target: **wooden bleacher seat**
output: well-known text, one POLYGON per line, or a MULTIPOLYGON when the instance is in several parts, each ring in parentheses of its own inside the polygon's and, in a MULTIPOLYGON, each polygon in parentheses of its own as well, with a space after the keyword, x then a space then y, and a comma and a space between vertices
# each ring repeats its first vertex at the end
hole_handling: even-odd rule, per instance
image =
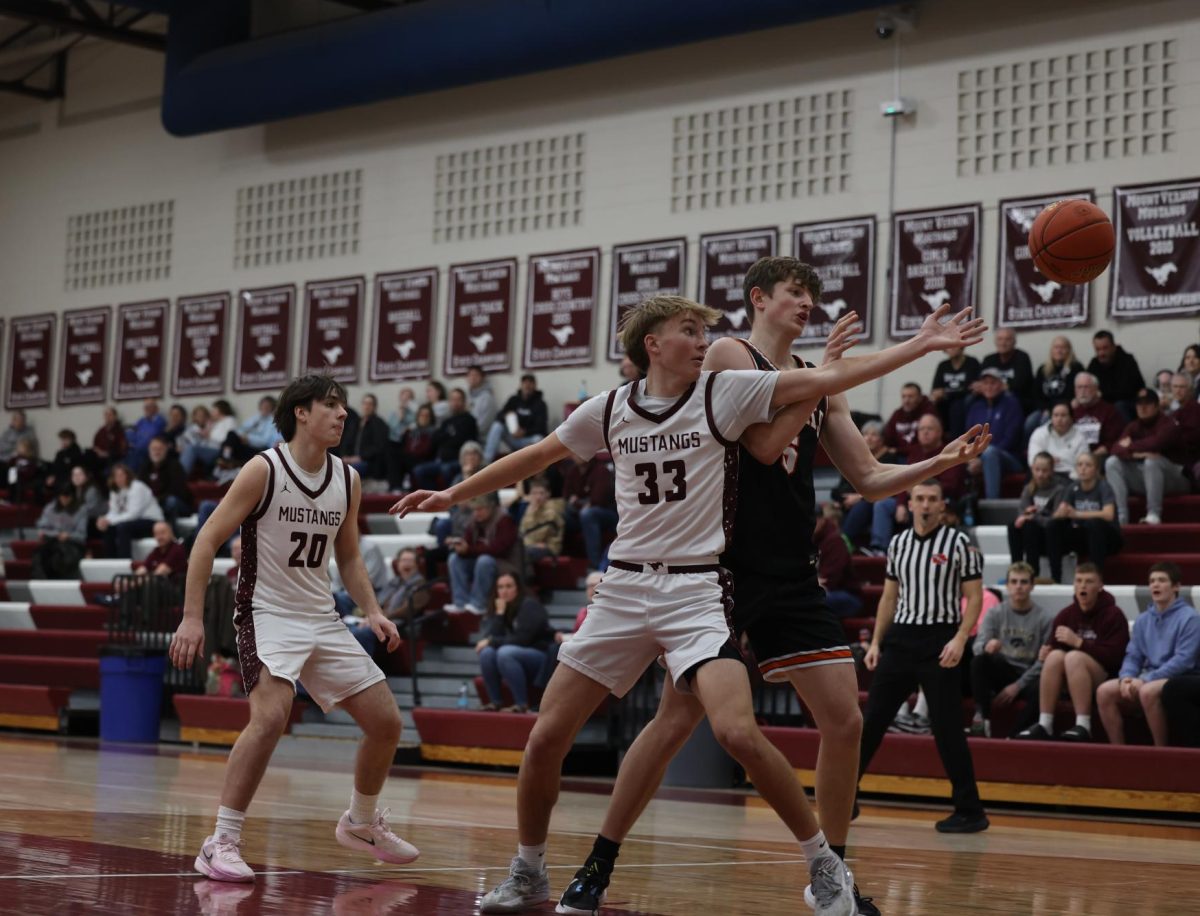
POLYGON ((0 683, 0 726, 32 730, 57 732, 61 728, 63 712, 68 704, 71 692, 70 688, 38 685, 0 683))
POLYGON ((107 624, 109 609, 98 605, 51 605, 31 604, 28 609, 38 629, 47 629, 73 630, 77 629, 90 630, 102 629, 107 624))
POLYGON ((0 684, 21 684, 95 690, 99 690, 99 658, 67 658, 55 656, 45 656, 2 654, 0 658, 0 684))
MULTIPOLYGON (((180 722, 180 740, 196 743, 232 745, 250 719, 249 701, 244 697, 226 697, 186 694, 176 694, 173 698, 174 707, 180 722)), ((284 731, 290 733, 292 726, 299 721, 309 704, 302 700, 293 700, 290 716, 284 731)))
POLYGON ((435 709, 417 706, 411 711, 421 740, 421 759, 429 761, 469 763, 515 767, 519 766, 525 745, 537 717, 531 713, 520 714, 514 713, 435 709))
POLYGON ((42 629, 0 630, 0 644, 9 655, 55 656, 81 658, 98 658, 100 647, 109 641, 109 633, 103 629, 90 630, 70 629, 42 629))

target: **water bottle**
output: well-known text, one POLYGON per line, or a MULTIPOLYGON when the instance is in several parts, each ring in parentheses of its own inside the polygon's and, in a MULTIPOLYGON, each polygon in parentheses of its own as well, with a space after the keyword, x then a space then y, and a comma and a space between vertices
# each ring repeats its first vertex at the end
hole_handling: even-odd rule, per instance
POLYGON ((589 396, 587 388, 586 380, 581 380, 581 382, 578 391, 578 399, 579 403, 585 402, 589 396))
POLYGON ((975 527, 975 521, 973 501, 968 501, 964 509, 963 522, 965 528, 972 529, 975 527))
POLYGON ((469 708, 469 690, 467 682, 463 681, 459 691, 456 705, 458 709, 464 710, 469 708))

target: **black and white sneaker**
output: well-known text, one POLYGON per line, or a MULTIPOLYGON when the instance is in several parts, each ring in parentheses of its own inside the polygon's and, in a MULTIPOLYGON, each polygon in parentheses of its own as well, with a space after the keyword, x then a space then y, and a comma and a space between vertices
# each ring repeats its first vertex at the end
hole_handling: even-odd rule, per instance
POLYGON ((611 876, 611 867, 606 868, 594 860, 578 870, 560 899, 555 911, 559 914, 571 914, 571 916, 595 916, 606 899, 608 886, 611 876))
POLYGON ((1091 742, 1091 737, 1090 730, 1084 726, 1080 725, 1075 725, 1063 731, 1059 736, 1059 740, 1076 743, 1091 742))
POLYGON ((1053 734, 1039 723, 1037 723, 1023 730, 1014 737, 1019 740, 1053 740, 1053 734))

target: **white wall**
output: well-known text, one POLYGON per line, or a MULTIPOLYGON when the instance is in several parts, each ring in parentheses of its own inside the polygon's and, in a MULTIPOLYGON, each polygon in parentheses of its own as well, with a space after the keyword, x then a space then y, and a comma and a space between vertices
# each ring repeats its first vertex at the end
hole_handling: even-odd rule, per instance
MULTIPOLYGON (((688 293, 695 292, 700 233, 777 224, 783 253, 790 253, 790 227, 795 222, 875 212, 880 220, 873 343, 862 350, 885 344, 889 131, 877 103, 893 96, 893 44, 875 39, 871 14, 861 14, 259 127, 181 140, 164 133, 156 112, 162 59, 150 53, 88 41, 72 54, 67 100, 54 104, 0 96, 0 316, 278 284, 424 266, 454 263, 515 255, 522 259, 518 301, 524 297, 524 258, 532 253, 597 245, 604 249, 600 302, 608 302, 608 250, 617 243, 686 234, 690 242, 688 293), (849 88, 855 97, 850 189, 842 194, 689 213, 670 212, 671 124, 677 115, 820 90, 849 88), (433 243, 434 160, 439 153, 566 131, 586 132, 585 204, 581 226, 460 243, 433 243), (364 169, 363 240, 357 256, 304 262, 287 269, 233 270, 235 190, 245 185, 345 168, 364 169), (67 217, 71 214, 160 199, 175 199, 175 241, 171 280, 83 293, 62 291, 67 217)), ((1113 184, 1195 177, 1200 141, 1200 6, 1191 0, 1131 3, 1114 0, 1011 0, 1002 11, 978 3, 924 2, 918 30, 903 38, 902 91, 919 102, 918 115, 899 129, 896 209, 982 201, 985 209, 980 304, 990 321, 994 314, 997 201, 1003 197, 1095 187, 1101 206, 1109 209, 1113 184), (976 178, 955 177, 957 73, 964 68, 1168 38, 1177 40, 1179 95, 1175 152, 976 178)), ((1124 324, 1114 330, 1147 371, 1176 364, 1184 345, 1200 339, 1196 319, 1124 324)), ((552 408, 574 397, 582 377, 594 394, 616 376, 605 358, 606 315, 595 322, 596 365, 539 374, 552 408)), ((927 386, 936 360, 931 358, 851 395, 852 406, 866 410, 890 409, 909 377, 927 386)), ((64 423, 88 439, 98 423, 99 406, 33 412, 44 442, 64 423)), ((1086 362, 1092 330, 1104 326, 1108 279, 1093 285, 1092 326, 1068 332, 1086 362)), ((1053 332, 1029 332, 1019 343, 1040 363, 1053 332)), ((445 312, 438 315, 433 354, 441 358, 445 312)), ((493 380, 501 398, 515 388, 515 374, 493 380)), ((393 400, 393 385, 377 385, 385 411, 393 400)), ((252 410, 257 394, 234 399, 241 412, 252 410)), ((523 306, 514 318, 517 367, 523 306)), ((129 403, 123 411, 130 420, 139 408, 129 403)))

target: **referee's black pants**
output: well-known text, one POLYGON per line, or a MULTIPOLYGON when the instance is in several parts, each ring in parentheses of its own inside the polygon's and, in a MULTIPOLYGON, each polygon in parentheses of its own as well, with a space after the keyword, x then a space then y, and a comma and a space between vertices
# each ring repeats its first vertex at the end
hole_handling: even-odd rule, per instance
POLYGON ((976 784, 972 760, 962 722, 962 676, 958 668, 942 668, 938 660, 943 647, 956 634, 957 626, 948 624, 911 625, 894 623, 884 636, 878 665, 873 675, 865 712, 861 746, 859 779, 867 768, 900 706, 918 685, 924 689, 929 707, 930 721, 938 753, 951 784, 954 812, 969 816, 983 814, 983 808, 976 784))

